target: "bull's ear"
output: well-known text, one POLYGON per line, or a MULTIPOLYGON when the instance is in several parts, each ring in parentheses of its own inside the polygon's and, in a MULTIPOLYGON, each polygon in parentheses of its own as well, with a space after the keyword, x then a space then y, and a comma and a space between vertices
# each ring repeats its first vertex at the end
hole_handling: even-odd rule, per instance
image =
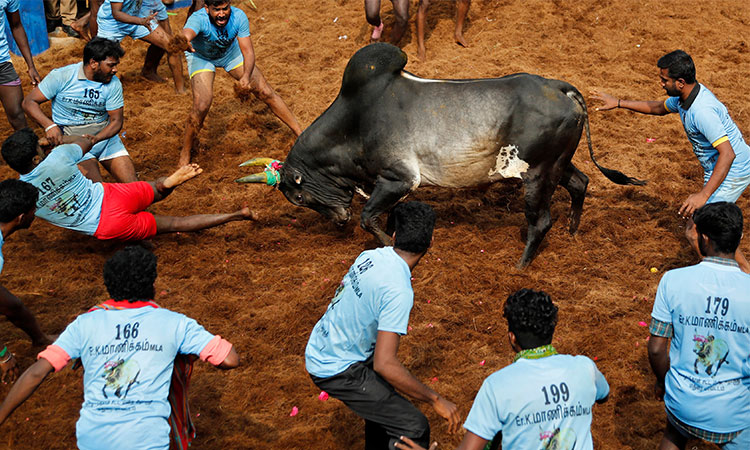
POLYGON ((302 175, 299 173, 295 171, 294 176, 294 180, 297 185, 300 185, 302 181, 302 175))

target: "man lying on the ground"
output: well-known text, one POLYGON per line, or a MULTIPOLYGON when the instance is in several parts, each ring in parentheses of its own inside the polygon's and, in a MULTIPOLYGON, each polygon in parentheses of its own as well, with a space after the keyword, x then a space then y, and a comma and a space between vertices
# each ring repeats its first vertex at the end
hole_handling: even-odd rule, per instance
POLYGON ((2 145, 2 155, 9 166, 20 174, 20 179, 34 185, 40 192, 36 215, 54 225, 93 236, 100 239, 137 240, 149 239, 157 234, 182 231, 197 231, 233 221, 254 219, 255 215, 247 206, 233 213, 196 215, 180 217, 155 215, 145 211, 148 206, 163 199, 171 193, 174 188, 203 172, 196 164, 183 166, 168 177, 163 177, 150 182, 116 183, 95 183, 83 176, 76 164, 91 147, 91 142, 87 137, 63 136, 64 144, 56 147, 47 155, 39 145, 38 139, 32 130, 26 128, 13 133, 2 145))
POLYGON ((193 319, 161 307, 152 301, 157 270, 156 255, 139 246, 131 246, 119 251, 104 264, 103 278, 110 298, 74 320, 51 346, 39 354, 37 362, 27 369, 11 389, 0 408, 0 424, 35 391, 49 373, 63 369, 71 359, 79 358, 84 368, 84 398, 76 428, 77 443, 79 449, 128 449, 143 448, 167 450, 170 446, 170 405, 168 397, 175 358, 179 355, 196 355, 221 369, 233 369, 239 365, 239 357, 230 342, 208 332, 193 319))
POLYGON ((116 75, 118 66, 124 51, 117 42, 97 37, 86 44, 83 51, 83 61, 52 70, 32 92, 24 99, 23 106, 26 113, 45 129, 48 141, 55 146, 62 144, 62 135, 92 136, 93 147, 78 164, 83 174, 93 181, 102 181, 97 160, 121 183, 137 181, 134 165, 118 134, 123 127, 124 105, 122 86, 116 75), (48 101, 52 103, 52 118, 48 117, 39 106, 48 101))

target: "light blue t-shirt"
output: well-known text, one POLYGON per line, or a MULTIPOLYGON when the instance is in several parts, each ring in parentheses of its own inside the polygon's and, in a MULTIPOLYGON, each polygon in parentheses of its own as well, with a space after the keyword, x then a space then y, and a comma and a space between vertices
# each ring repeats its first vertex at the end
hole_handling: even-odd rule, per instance
MULTIPOLYGON (((135 17, 141 17, 140 12, 142 4, 144 0, 105 0, 98 10, 97 18, 97 22, 101 27, 101 23, 110 23, 110 26, 115 26, 122 23, 113 18, 111 3, 122 3, 122 12, 135 17)), ((130 26, 130 24, 122 24, 124 25, 130 26)))
POLYGON ((85 370, 83 375, 84 398, 76 428, 78 447, 82 450, 108 448, 131 449, 168 449, 170 427, 167 420, 171 411, 168 399, 174 360, 177 354, 199 354, 214 337, 194 320, 181 314, 164 309, 147 307, 118 310, 97 310, 80 315, 67 327, 54 344, 62 348, 72 358, 80 358, 85 370))
POLYGON ((373 356, 378 331, 385 331, 405 335, 407 331, 409 316, 413 303, 413 291, 411 285, 411 272, 405 261, 390 246, 362 252, 344 277, 325 313, 312 330, 305 352, 306 371, 317 377, 326 378, 341 373, 354 363, 364 361, 373 356))
POLYGON ((668 271, 662 278, 657 289, 652 315, 658 321, 672 323, 674 333, 670 348, 670 367, 665 380, 666 393, 664 398, 665 406, 681 421, 691 426, 719 433, 728 433, 746 429, 750 421, 750 277, 735 266, 705 260, 696 265, 668 271))
POLYGON ((0 0, 0 63, 11 61, 9 47, 4 30, 6 26, 7 14, 18 11, 20 7, 19 0, 0 0))
POLYGON ((194 30, 197 35, 191 42, 196 53, 201 57, 209 60, 218 59, 224 56, 230 47, 238 45, 236 38, 250 37, 249 22, 247 17, 243 11, 235 7, 231 7, 231 15, 226 25, 222 27, 218 27, 212 23, 205 8, 199 10, 193 13, 188 19, 184 28, 194 30))
POLYGON ((83 175, 77 166, 83 153, 80 147, 75 144, 64 144, 54 148, 46 158, 30 172, 19 177, 21 181, 29 182, 36 187, 39 192, 37 204, 36 216, 58 226, 91 235, 95 233, 98 227, 101 214, 103 195, 103 187, 101 183, 94 183, 83 175))
POLYGON ((592 419, 592 408, 596 400, 604 399, 609 394, 609 386, 593 361, 584 356, 554 355, 538 359, 521 359, 487 377, 476 396, 464 426, 467 430, 488 441, 502 430, 502 449, 527 449, 531 450, 553 448, 572 450, 586 450, 594 448, 590 431, 592 419))
POLYGON ((59 125, 86 125, 107 121, 109 117, 108 111, 113 111, 124 107, 122 86, 120 81, 115 75, 109 83, 101 83, 87 79, 83 69, 83 63, 80 62, 52 70, 42 81, 38 86, 41 92, 52 104, 52 120, 59 125))
POLYGON ((0 231, 0 273, 2 273, 2 271, 4 264, 4 259, 2 251, 2 247, 4 243, 4 237, 0 231))
POLYGON ((718 152, 714 147, 725 141, 729 141, 735 154, 735 158, 726 177, 732 178, 750 175, 750 147, 746 144, 740 131, 731 118, 726 107, 704 85, 699 84, 699 91, 693 102, 687 110, 682 107, 678 97, 670 97, 665 102, 666 109, 672 113, 679 112, 680 117, 687 136, 693 147, 694 152, 704 170, 704 182, 708 180, 715 166, 718 156, 718 152))

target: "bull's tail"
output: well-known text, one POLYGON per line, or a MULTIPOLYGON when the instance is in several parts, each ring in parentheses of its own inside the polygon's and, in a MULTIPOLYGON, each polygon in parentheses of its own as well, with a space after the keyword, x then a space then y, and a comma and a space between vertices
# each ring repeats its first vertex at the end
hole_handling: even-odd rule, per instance
POLYGON ((584 99, 580 92, 574 88, 565 91, 565 94, 576 101, 580 105, 583 110, 585 123, 584 122, 586 136, 590 157, 595 166, 610 180, 615 183, 621 185, 636 185, 641 186, 646 184, 646 181, 627 176, 627 175, 619 171, 606 168, 600 165, 595 158, 593 151, 590 133, 589 118, 587 107, 584 99))

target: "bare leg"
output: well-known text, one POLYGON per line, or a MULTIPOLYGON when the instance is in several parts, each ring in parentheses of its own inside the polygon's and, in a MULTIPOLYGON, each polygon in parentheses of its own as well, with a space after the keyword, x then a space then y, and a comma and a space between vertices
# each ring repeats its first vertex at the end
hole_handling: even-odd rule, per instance
POLYGON ((99 164, 97 159, 93 158, 84 160, 78 163, 78 167, 84 176, 94 182, 102 182, 103 180, 99 168, 99 164))
POLYGON ((137 181, 137 176, 131 157, 127 155, 101 161, 101 163, 114 178, 120 183, 127 183, 137 181))
POLYGON ((409 0, 392 0, 394 11, 396 18, 391 34, 391 43, 397 46, 408 26, 408 20, 409 0))
MULTIPOLYGON (((166 51, 151 43, 147 51, 141 75, 147 79, 158 83, 162 83, 166 81, 156 73, 161 59, 166 52, 166 51)), ((168 19, 163 21, 159 21, 159 25, 162 26, 171 38, 173 35, 168 19)))
POLYGON ((31 339, 34 346, 48 345, 52 343, 52 339, 42 332, 35 317, 19 299, 2 286, 0 286, 0 313, 6 316, 10 322, 25 332, 31 339))
POLYGON ((419 6, 417 11, 416 24, 417 39, 418 49, 418 57, 421 61, 426 59, 426 52, 424 40, 425 33, 426 19, 426 14, 428 7, 429 9, 430 0, 419 0, 419 6))
POLYGON ((666 428, 662 439, 659 446, 659 450, 684 450, 687 442, 687 439, 679 433, 669 421, 667 421, 666 428))
POLYGON ((224 224, 232 221, 247 220, 256 220, 257 216, 248 207, 245 207, 233 213, 221 214, 208 214, 179 217, 155 215, 157 227, 157 234, 161 234, 173 232, 189 232, 202 230, 224 224))
MULTIPOLYGON (((255 96, 260 100, 267 104, 275 115, 283 122, 298 136, 303 132, 302 128, 294 115, 284 101, 275 91, 266 80, 257 64, 256 64, 251 75, 250 84, 250 88, 255 96)), ((231 71, 230 74, 237 80, 242 74, 242 68, 238 68, 231 71)))
POLYGON ((463 35, 463 29, 464 25, 470 6, 471 0, 457 0, 457 15, 455 33, 454 37, 456 42, 460 45, 464 47, 469 47, 463 35))
POLYGON ((90 20, 91 14, 92 13, 88 12, 70 25, 72 29, 79 33, 83 40, 87 42, 91 40, 92 37, 89 33, 89 29, 88 25, 90 20))
POLYGON ((23 92, 21 86, 0 86, 0 101, 4 109, 9 122, 15 131, 27 126, 27 122, 21 105, 23 100, 23 92))
POLYGON ((174 188, 195 177, 202 173, 203 170, 196 164, 188 164, 179 168, 168 177, 163 177, 149 183, 154 190, 154 199, 153 203, 159 202, 168 196, 172 192, 174 188))
POLYGON ((200 72, 191 78, 191 83, 193 99, 193 107, 187 121, 178 165, 181 167, 191 162, 191 154, 196 149, 198 141, 197 137, 206 117, 211 105, 213 96, 213 84, 215 72, 200 72))
POLYGON ((380 0, 365 0, 365 13, 367 22, 374 27, 371 36, 371 42, 379 41, 381 36, 384 25, 383 24, 380 15, 380 0))
MULTIPOLYGON (((182 71, 182 64, 181 60, 182 56, 180 52, 175 52, 168 55, 168 62, 174 78, 175 86, 175 91, 180 94, 185 93, 184 79, 182 71)), ((166 50, 171 36, 166 32, 162 26, 160 25, 149 34, 141 39, 157 46, 164 50, 166 50)))

